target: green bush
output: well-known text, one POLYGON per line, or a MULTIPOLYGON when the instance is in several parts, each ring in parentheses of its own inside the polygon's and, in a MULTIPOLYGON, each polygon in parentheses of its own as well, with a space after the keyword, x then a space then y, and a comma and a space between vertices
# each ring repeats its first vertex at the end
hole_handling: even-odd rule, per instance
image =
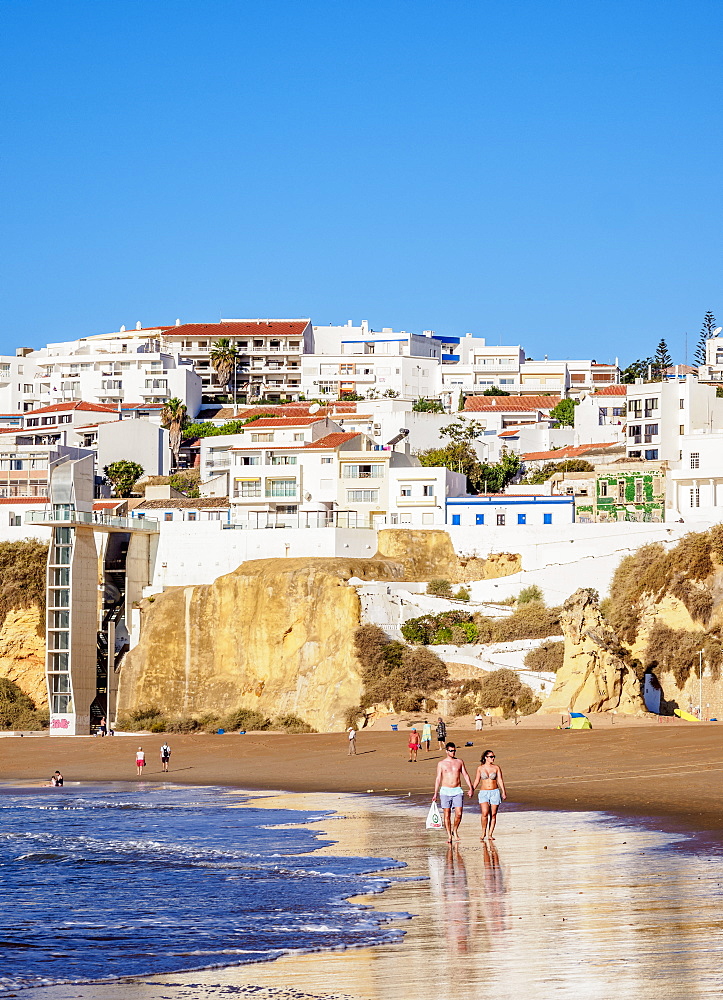
POLYGON ((287 714, 275 718, 273 724, 275 730, 279 729, 290 734, 316 733, 317 731, 302 719, 294 714, 287 714))
POLYGON ((450 581, 445 579, 436 579, 430 581, 427 585, 426 592, 428 595, 437 596, 445 598, 450 598, 452 595, 452 589, 450 581))
POLYGON ((517 598, 517 604, 520 605, 536 602, 544 603, 544 596, 540 587, 535 584, 533 584, 521 590, 517 598))
POLYGON ((555 673, 562 667, 564 658, 564 641, 544 643, 536 648, 529 651, 525 656, 524 663, 529 670, 537 672, 551 672, 555 673))
POLYGON ((451 641, 450 637, 444 640, 434 638, 443 629, 450 630, 450 634, 453 627, 459 625, 464 626, 470 638, 463 641, 473 641, 477 638, 478 630, 473 624, 473 617, 470 612, 459 610, 451 610, 435 615, 427 615, 412 619, 403 624, 401 628, 402 634, 408 642, 424 645, 451 641), (473 625, 471 629, 466 628, 473 625))
POLYGON ((432 652, 423 646, 411 647, 400 642, 391 640, 378 626, 368 624, 359 627, 355 634, 355 649, 364 686, 362 705, 367 706, 380 702, 392 702, 398 710, 413 711, 425 696, 443 685, 448 677, 446 665, 432 652), (415 706, 409 709, 400 707, 412 702, 415 706))
POLYGON ((0 678, 0 730, 16 730, 39 731, 48 727, 49 723, 49 713, 45 710, 37 710, 34 701, 16 684, 7 678, 0 678))
POLYGON ((460 587, 453 595, 454 599, 462 601, 470 601, 470 591, 464 587, 460 587))

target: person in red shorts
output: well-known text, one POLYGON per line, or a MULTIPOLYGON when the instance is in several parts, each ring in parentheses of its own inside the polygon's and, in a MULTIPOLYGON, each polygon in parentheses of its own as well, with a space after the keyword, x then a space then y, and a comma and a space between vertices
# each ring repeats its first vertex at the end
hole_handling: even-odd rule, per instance
POLYGON ((408 747, 410 754, 409 762, 417 762, 417 756, 420 743, 420 739, 418 731, 413 727, 411 730, 409 738, 408 747))

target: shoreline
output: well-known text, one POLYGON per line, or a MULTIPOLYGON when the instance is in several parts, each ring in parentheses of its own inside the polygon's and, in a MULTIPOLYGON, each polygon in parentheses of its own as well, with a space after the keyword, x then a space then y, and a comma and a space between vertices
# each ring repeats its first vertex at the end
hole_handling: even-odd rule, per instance
MULTIPOLYGON (((294 736, 276 733, 238 735, 176 734, 129 735, 101 738, 48 737, 41 740, 9 737, 0 741, 0 780, 46 785, 53 770, 60 769, 67 781, 215 785, 257 792, 319 793, 330 798, 347 793, 409 799, 420 804, 431 800, 439 750, 420 751, 418 764, 407 763, 406 729, 396 732, 362 731, 357 739, 357 756, 347 756, 346 734, 307 734, 294 736), (169 773, 162 772, 156 753, 166 738, 173 749, 169 773), (137 745, 143 745, 148 763, 143 779, 135 778, 134 756, 137 745)), ((723 748, 716 725, 676 726, 617 724, 584 732, 498 726, 478 732, 451 728, 449 733, 472 774, 482 750, 493 745, 503 770, 510 802, 527 809, 603 812, 623 818, 641 818, 673 830, 723 832, 723 783, 715 780, 723 770, 723 748)))

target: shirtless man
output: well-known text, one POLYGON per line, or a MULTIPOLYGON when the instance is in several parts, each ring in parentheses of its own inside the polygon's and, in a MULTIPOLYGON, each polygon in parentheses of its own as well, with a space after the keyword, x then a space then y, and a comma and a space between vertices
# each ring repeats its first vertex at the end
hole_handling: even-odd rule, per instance
POLYGON ((464 793, 460 783, 463 777, 468 786, 470 798, 472 794, 472 782, 463 761, 456 758, 456 745, 452 742, 448 742, 445 747, 446 753, 446 758, 440 761, 437 768, 435 788, 432 802, 435 802, 439 792, 444 825, 448 835, 448 843, 459 840, 458 831, 463 811, 464 793), (453 807, 455 815, 453 824, 451 814, 453 807))

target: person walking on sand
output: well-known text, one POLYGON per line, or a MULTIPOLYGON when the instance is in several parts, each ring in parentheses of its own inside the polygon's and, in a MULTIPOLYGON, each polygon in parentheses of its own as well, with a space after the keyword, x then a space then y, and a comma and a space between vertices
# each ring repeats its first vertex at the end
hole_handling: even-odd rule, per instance
POLYGON ((430 723, 425 719, 422 730, 421 740, 425 747, 425 751, 428 753, 431 747, 432 731, 430 723))
POLYGON ((349 727, 347 731, 348 733, 348 755, 356 755, 356 731, 353 727, 349 727))
POLYGON ((447 732, 446 726, 442 718, 443 717, 438 717, 438 722, 436 728, 436 733, 438 741, 438 749, 444 749, 445 747, 447 732))
POLYGON ((160 756, 163 772, 168 772, 171 753, 171 749, 167 742, 164 742, 160 749, 160 756))
POLYGON ((408 746, 410 757, 408 762, 417 762, 417 756, 420 743, 419 734, 415 727, 412 727, 409 737, 408 746))
POLYGON ((484 717, 481 712, 477 712, 475 716, 475 727, 476 731, 480 731, 483 729, 484 717))
POLYGON ((136 753, 136 758, 137 776, 141 777, 143 773, 143 769, 146 763, 145 758, 145 754, 140 745, 136 753))
POLYGON ((473 793, 472 783, 464 762, 456 757, 456 746, 454 742, 448 742, 445 747, 446 757, 438 763, 434 793, 432 801, 436 802, 439 793, 440 804, 443 814, 443 820, 449 843, 459 839, 458 830, 462 818, 464 799, 464 792, 461 785, 462 777, 467 784, 470 798, 473 793), (454 820, 452 821, 452 809, 454 809, 454 820))
POLYGON ((497 811, 502 800, 506 799, 506 793, 501 768, 495 762, 495 753, 491 750, 486 750, 482 755, 479 766, 476 773, 473 790, 480 786, 478 797, 480 807, 482 831, 481 840, 494 840, 493 833, 495 828, 497 811))

